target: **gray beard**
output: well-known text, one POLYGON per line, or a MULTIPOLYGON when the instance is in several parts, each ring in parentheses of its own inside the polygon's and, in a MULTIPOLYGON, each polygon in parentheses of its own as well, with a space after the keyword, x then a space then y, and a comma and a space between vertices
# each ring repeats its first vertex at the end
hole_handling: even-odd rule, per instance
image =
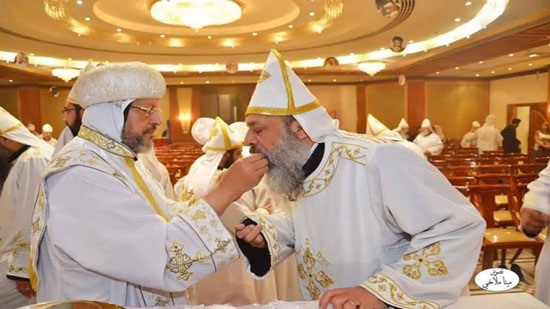
POLYGON ((144 140, 143 135, 133 134, 129 133, 124 130, 123 131, 122 137, 121 139, 123 144, 124 144, 137 154, 138 153, 142 153, 150 151, 152 148, 152 143, 147 144, 144 140))
POLYGON ((308 145, 296 137, 291 133, 287 131, 281 140, 270 153, 265 151, 261 151, 267 158, 270 164, 270 168, 266 175, 266 182, 269 187, 274 193, 286 195, 291 201, 295 201, 303 195, 304 191, 303 185, 305 178, 305 174, 302 168, 304 161, 308 158, 310 149, 308 145))

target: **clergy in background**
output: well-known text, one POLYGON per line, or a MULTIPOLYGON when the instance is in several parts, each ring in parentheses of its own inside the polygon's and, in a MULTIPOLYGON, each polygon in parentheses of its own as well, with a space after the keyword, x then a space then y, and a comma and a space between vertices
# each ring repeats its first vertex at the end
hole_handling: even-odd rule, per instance
POLYGON ((29 260, 29 246, 31 234, 31 218, 37 193, 41 175, 44 171, 52 155, 53 147, 32 133, 16 118, 0 106, 0 146, 8 155, 7 162, 9 170, 0 195, 0 308, 14 308, 31 304, 35 302, 34 293, 31 289, 28 270, 29 260))
POLYGON ((404 140, 408 140, 409 138, 409 126, 405 119, 403 118, 402 117, 398 125, 393 131, 399 133, 399 134, 404 140))
POLYGON ((422 122, 420 132, 413 141, 420 148, 421 148, 424 153, 428 155, 437 155, 441 153, 444 147, 441 137, 435 133, 430 120, 426 118, 422 122))
POLYGON ((291 253, 296 252, 302 295, 306 300, 320 300, 320 308, 326 308, 329 303, 338 308, 385 308, 385 304, 400 308, 439 308, 455 302, 471 277, 478 260, 485 226, 484 221, 473 205, 449 183, 441 173, 430 163, 399 144, 389 143, 373 137, 337 130, 325 110, 276 50, 271 50, 246 112, 246 122, 249 128, 244 145, 250 145, 252 153, 260 152, 265 154, 271 164, 266 180, 271 189, 285 194, 298 203, 291 211, 269 215, 255 214, 250 216, 248 221, 236 227, 240 247, 247 259, 251 273, 259 279, 291 253))
POLYGON ((385 139, 391 142, 395 142, 411 150, 420 156, 425 158, 424 152, 415 144, 404 139, 402 137, 398 132, 389 130, 386 126, 371 114, 368 114, 367 117, 366 134, 374 136, 380 138, 385 139))
POLYGON ((476 148, 477 146, 477 137, 476 133, 477 131, 480 127, 480 125, 478 121, 473 121, 472 124, 471 128, 463 137, 460 144, 462 148, 476 148))

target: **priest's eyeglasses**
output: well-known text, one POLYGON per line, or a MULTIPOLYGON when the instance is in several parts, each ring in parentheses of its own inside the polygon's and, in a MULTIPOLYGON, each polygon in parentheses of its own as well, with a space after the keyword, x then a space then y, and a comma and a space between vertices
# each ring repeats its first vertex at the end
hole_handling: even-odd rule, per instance
POLYGON ((138 105, 130 105, 131 108, 136 108, 144 112, 146 117, 150 117, 153 112, 154 112, 158 113, 159 117, 162 113, 162 110, 159 108, 154 106, 146 107, 138 105))

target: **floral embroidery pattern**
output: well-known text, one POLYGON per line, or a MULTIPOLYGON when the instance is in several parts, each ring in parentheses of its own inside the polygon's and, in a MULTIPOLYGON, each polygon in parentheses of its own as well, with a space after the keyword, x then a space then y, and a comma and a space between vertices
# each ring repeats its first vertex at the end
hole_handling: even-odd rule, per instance
POLYGON ((258 222, 262 227, 262 233, 266 239, 268 244, 271 257, 271 266, 276 265, 280 260, 282 251, 278 237, 278 233, 274 225, 269 222, 269 221, 265 219, 265 212, 260 212, 256 211, 249 217, 254 221, 258 222))
POLYGON ((304 196, 309 196, 314 195, 324 190, 331 182, 337 169, 340 160, 348 160, 361 165, 365 165, 364 159, 366 158, 366 153, 365 155, 366 148, 358 145, 351 144, 333 143, 329 156, 325 164, 321 169, 321 172, 312 179, 305 182, 304 185, 304 196))
POLYGON ((436 302, 432 301, 425 301, 417 300, 408 295, 390 278, 382 274, 377 274, 370 278, 363 286, 365 288, 389 305, 395 306, 401 308, 411 308, 434 309, 439 309, 440 305, 436 302))
POLYGON ((30 245, 29 242, 25 242, 21 233, 20 231, 16 236, 16 238, 14 246, 12 250, 12 254, 14 259, 19 255, 20 251, 24 250, 28 250, 30 245))
POLYGON ((300 261, 297 266, 299 276, 301 280, 307 280, 307 290, 312 300, 317 300, 320 298, 321 292, 334 284, 333 279, 328 276, 325 272, 319 269, 328 267, 329 264, 324 257, 321 252, 317 252, 314 256, 310 248, 309 241, 306 240, 305 249, 302 253, 298 252, 298 258, 300 261))
POLYGON ((437 242, 424 248, 423 248, 421 252, 418 251, 405 255, 402 260, 408 261, 412 261, 414 264, 404 265, 403 268, 403 273, 409 277, 413 279, 418 280, 422 277, 422 273, 421 266, 423 265, 427 268, 429 276, 443 276, 448 274, 448 271, 443 261, 441 260, 430 261, 428 257, 433 257, 441 254, 441 249, 440 242, 437 242))
POLYGON ((165 307, 169 306, 169 300, 163 297, 159 296, 158 295, 155 299, 155 306, 165 307))
POLYGON ((177 280, 188 281, 193 274, 190 270, 194 263, 203 261, 209 257, 199 252, 193 258, 183 252, 184 247, 181 243, 173 242, 169 249, 168 249, 170 257, 167 265, 167 269, 171 272, 177 275, 177 280))
POLYGON ((79 132, 78 136, 95 144, 101 148, 109 152, 126 157, 131 157, 131 158, 135 157, 134 153, 128 148, 124 145, 113 140, 85 126, 82 126, 79 132))

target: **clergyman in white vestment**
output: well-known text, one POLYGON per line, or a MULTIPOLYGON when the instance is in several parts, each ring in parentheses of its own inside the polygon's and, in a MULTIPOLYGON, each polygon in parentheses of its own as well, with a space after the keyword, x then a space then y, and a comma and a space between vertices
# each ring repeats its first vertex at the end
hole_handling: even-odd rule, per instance
POLYGON ((536 265, 535 276, 535 296, 550 307, 550 246, 548 238, 548 234, 550 230, 550 161, 549 165, 539 174, 539 178, 529 184, 528 187, 529 191, 525 194, 524 201, 521 212, 521 226, 523 231, 529 236, 537 236, 546 226, 546 240, 536 265))
POLYGON ((32 133, 17 119, 0 106, 0 147, 6 150, 9 155, 9 170, 0 195, 0 308, 14 308, 30 304, 35 302, 29 281, 28 267, 29 263, 29 250, 31 223, 31 218, 41 176, 52 155, 53 147, 32 133))
POLYGON ((205 197, 192 203, 180 203, 167 199, 159 184, 155 181, 136 157, 136 153, 148 150, 152 145, 153 133, 161 121, 158 105, 167 88, 161 74, 145 64, 135 62, 105 65, 83 73, 77 81, 75 98, 86 110, 81 128, 77 136, 58 153, 46 169, 39 190, 32 221, 31 260, 31 281, 36 289, 38 301, 86 299, 109 302, 117 305, 138 307, 172 305, 185 302, 185 297, 171 292, 181 292, 202 278, 237 258, 238 254, 231 236, 217 217, 234 201, 257 184, 267 169, 267 160, 261 156, 251 156, 235 163, 205 197))
POLYGON ((426 160, 398 144, 363 135, 336 130, 326 111, 277 52, 273 50, 269 55, 247 109, 246 123, 249 127, 244 143, 251 146, 251 153, 263 152, 271 163, 266 182, 275 192, 284 192, 299 204, 289 212, 269 215, 252 214, 249 218, 258 225, 236 225, 236 234, 240 248, 247 259, 251 275, 261 277, 292 252, 296 252, 300 286, 304 300, 320 300, 320 307, 324 309, 330 303, 338 308, 384 308, 389 305, 400 308, 439 308, 456 301, 471 277, 478 260, 486 223, 472 204, 448 182, 442 174, 426 160))

